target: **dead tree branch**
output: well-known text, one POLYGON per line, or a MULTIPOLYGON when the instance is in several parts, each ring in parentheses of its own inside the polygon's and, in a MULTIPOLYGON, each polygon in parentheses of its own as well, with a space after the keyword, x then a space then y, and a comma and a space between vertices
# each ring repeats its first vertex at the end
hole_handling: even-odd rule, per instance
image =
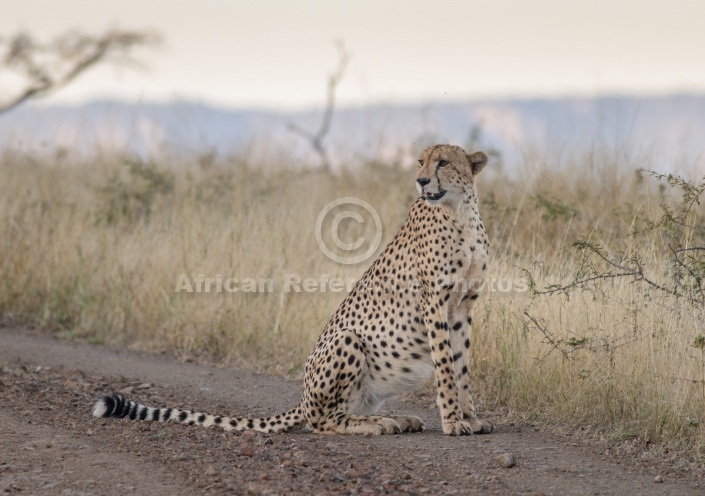
POLYGON ((31 99, 49 96, 64 87, 92 66, 102 62, 121 63, 136 63, 130 54, 136 46, 157 45, 161 39, 157 34, 149 32, 125 31, 113 30, 98 36, 88 35, 77 32, 67 33, 48 43, 38 43, 29 33, 21 33, 6 39, 0 38, 0 70, 13 73, 19 87, 10 97, 5 90, 0 100, 0 113, 8 112, 31 99))
POLYGON ((307 140, 318 155, 321 161, 322 167, 326 170, 330 170, 330 163, 328 154, 323 142, 329 131, 331 126, 335 104, 335 98, 336 90, 343 77, 345 71, 350 60, 349 54, 346 50, 342 42, 338 42, 337 46, 339 54, 339 61, 336 70, 328 77, 327 90, 326 105, 321 122, 316 132, 311 132, 303 128, 292 122, 288 123, 288 129, 307 140))

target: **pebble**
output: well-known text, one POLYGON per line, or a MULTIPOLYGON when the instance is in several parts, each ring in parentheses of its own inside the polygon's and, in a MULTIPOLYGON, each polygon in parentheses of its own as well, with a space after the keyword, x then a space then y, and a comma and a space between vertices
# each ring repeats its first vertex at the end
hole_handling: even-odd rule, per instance
POLYGON ((663 479, 661 475, 656 475, 654 478, 654 483, 663 483, 663 479))
POLYGON ((515 466, 516 462, 513 454, 511 453, 504 453, 496 457, 497 463, 503 468, 510 468, 515 466))
POLYGON ((255 454, 254 450, 250 447, 245 447, 241 450, 240 455, 242 456, 253 457, 255 454))

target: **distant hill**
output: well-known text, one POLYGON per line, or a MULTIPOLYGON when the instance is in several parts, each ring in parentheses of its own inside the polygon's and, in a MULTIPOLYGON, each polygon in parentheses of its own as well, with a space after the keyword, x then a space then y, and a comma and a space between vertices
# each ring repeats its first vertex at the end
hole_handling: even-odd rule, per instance
MULTIPOLYGON (((705 96, 675 95, 659 97, 622 97, 510 100, 400 105, 378 105, 337 109, 327 142, 335 162, 374 158, 405 161, 419 148, 432 142, 448 142, 466 145, 473 141, 479 146, 497 150, 508 168, 532 157, 555 157, 592 147, 609 147, 638 155, 648 155, 664 165, 705 167, 705 96), (470 139, 474 129, 482 129, 480 135, 470 139)), ((290 131, 286 125, 291 121, 301 126, 315 126, 320 112, 313 111, 289 113, 249 109, 228 109, 191 102, 165 103, 127 103, 116 101, 95 101, 75 106, 32 104, 0 116, 0 146, 53 152, 58 148, 76 149, 90 153, 121 151, 147 156, 164 153, 187 156, 209 152, 221 154, 246 151, 272 159, 305 160, 310 151, 305 141, 290 131)))

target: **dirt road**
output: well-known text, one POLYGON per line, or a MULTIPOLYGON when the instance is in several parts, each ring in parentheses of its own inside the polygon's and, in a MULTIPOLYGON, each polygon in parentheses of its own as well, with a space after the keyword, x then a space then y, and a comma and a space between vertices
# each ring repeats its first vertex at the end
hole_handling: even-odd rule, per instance
POLYGON ((683 461, 658 458, 586 441, 579 436, 551 434, 535 426, 510 424, 497 417, 498 430, 492 435, 453 438, 442 436, 438 413, 429 398, 415 397, 386 405, 388 413, 412 413, 425 419, 428 430, 424 433, 377 437, 325 436, 301 432, 273 435, 225 433, 221 430, 114 419, 95 419, 90 416, 91 405, 100 394, 119 389, 148 404, 196 408, 211 412, 256 415, 280 412, 299 401, 300 383, 236 370, 182 363, 172 358, 55 339, 43 333, 0 326, 0 491, 4 494, 120 495, 129 494, 571 494, 705 495, 705 470, 683 461), (500 468, 495 457, 510 452, 517 462, 513 468, 500 468))

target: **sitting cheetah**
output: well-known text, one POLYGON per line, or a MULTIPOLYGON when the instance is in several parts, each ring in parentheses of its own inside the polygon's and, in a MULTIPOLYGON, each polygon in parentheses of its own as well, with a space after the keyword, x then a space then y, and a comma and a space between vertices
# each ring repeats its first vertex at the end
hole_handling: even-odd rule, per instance
POLYGON ((435 370, 438 405, 441 411, 443 432, 449 435, 488 433, 494 429, 492 423, 478 419, 471 397, 468 370, 469 335, 472 322, 471 313, 487 269, 488 239, 479 214, 475 178, 489 160, 484 151, 467 154, 460 146, 436 145, 423 150, 419 162, 416 185, 421 195, 414 203, 407 221, 381 255, 364 274, 327 324, 305 364, 304 391, 300 404, 284 414, 263 418, 233 418, 167 408, 152 408, 127 400, 118 394, 103 397, 94 405, 93 416, 160 421, 176 420, 186 424, 219 425, 226 430, 253 430, 270 433, 284 431, 304 424, 319 433, 360 434, 387 434, 422 431, 425 423, 416 416, 373 416, 385 400, 422 385, 435 370))

